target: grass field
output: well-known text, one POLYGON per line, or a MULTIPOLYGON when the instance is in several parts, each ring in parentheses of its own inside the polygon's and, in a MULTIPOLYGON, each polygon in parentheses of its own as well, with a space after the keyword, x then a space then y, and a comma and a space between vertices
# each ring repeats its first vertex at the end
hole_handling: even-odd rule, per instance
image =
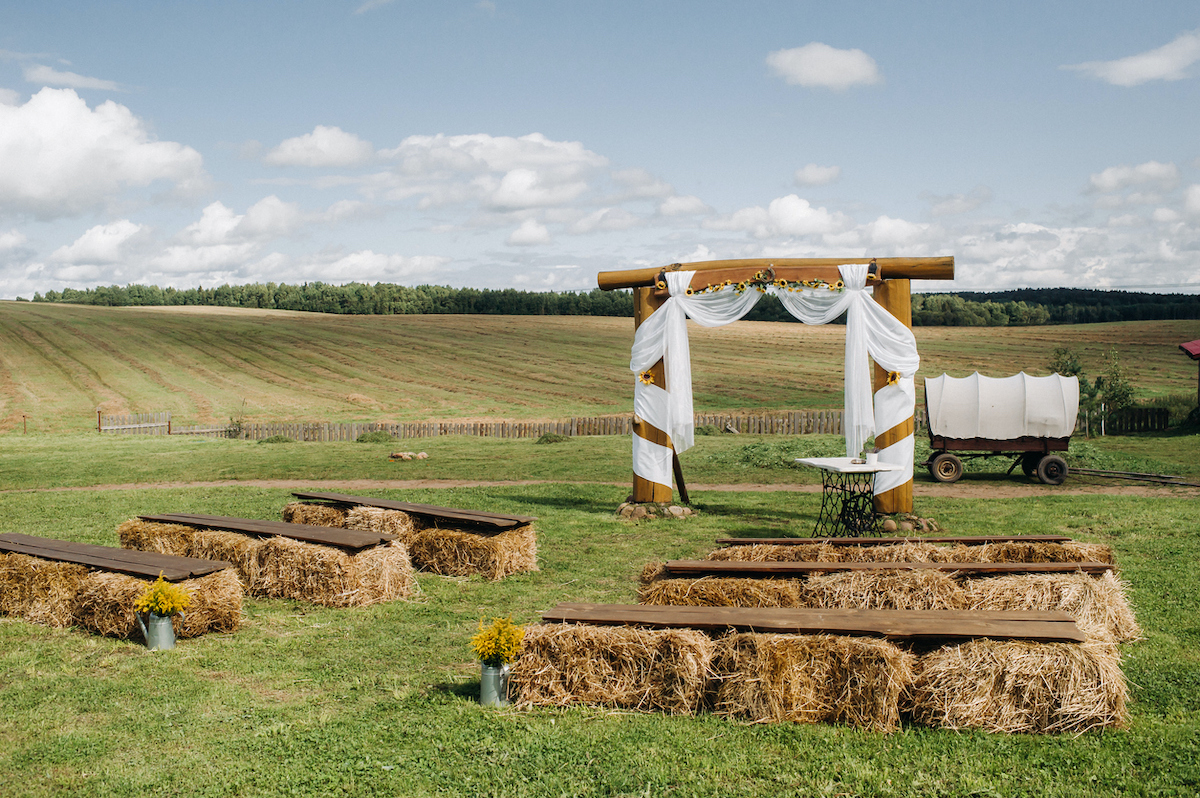
MULTIPOLYGON (((837 452, 842 439, 831 436, 704 436, 681 458, 689 483, 743 487, 695 489, 696 519, 630 523, 613 514, 630 489, 629 439, 586 436, 555 445, 459 436, 422 440, 429 460, 388 463, 389 444, 288 443, 87 435, 95 407, 201 413, 221 422, 246 398, 247 417, 352 418, 477 416, 548 417, 629 409, 628 320, 324 316, 203 310, 189 313, 0 303, 0 364, 7 432, 0 432, 0 530, 117 546, 116 525, 138 514, 176 511, 277 519, 292 490, 319 483, 354 485, 354 493, 538 516, 540 570, 498 582, 419 575, 422 601, 335 610, 287 600, 247 599, 242 630, 181 641, 175 652, 149 653, 142 645, 0 617, 0 796, 276 796, 1195 796, 1200 784, 1200 490, 1129 486, 1071 477, 1062 487, 1039 486, 1002 474, 1008 462, 968 465, 966 499, 918 473, 916 510, 956 534, 1059 533, 1112 545, 1146 638, 1123 648, 1132 695, 1130 728, 1075 737, 960 733, 907 726, 891 736, 835 726, 741 724, 709 715, 688 718, 581 708, 520 712, 478 706, 479 670, 468 645, 480 619, 504 615, 526 624, 559 601, 633 602, 639 570, 647 561, 704 555, 718 536, 808 535, 820 508, 818 492, 744 489, 753 486, 816 485, 814 472, 788 467, 792 457, 837 452), (38 415, 29 435, 19 434, 20 413, 53 405, 60 421, 38 415), (388 487, 391 480, 428 480, 425 487, 388 487), (351 391, 378 404, 345 400, 351 391), (579 359, 578 376, 561 366, 579 359)), ((695 334, 697 394, 708 407, 837 406, 841 329, 747 324, 695 334)), ((1151 323, 1014 330, 917 330, 928 373, 1033 369, 1063 343, 1096 355, 1116 343, 1139 386, 1168 394, 1194 391, 1195 367, 1173 348, 1198 332, 1181 325, 1151 323)), ((1200 483, 1199 435, 1175 432, 1072 441, 1071 463, 1101 468, 1174 473, 1200 483)))
MULTIPOLYGON (((111 308, 0 301, 0 431, 78 432, 94 428, 97 408, 107 413, 170 411, 176 424, 226 423, 231 418, 270 421, 398 421, 488 418, 522 420, 629 412, 633 401, 628 367, 633 324, 630 319, 575 317, 425 316, 349 316, 209 307, 171 308, 111 308)), ((1023 369, 1042 374, 1056 345, 1079 351, 1090 374, 1103 372, 1103 354, 1115 345, 1140 395, 1196 394, 1196 367, 1177 350, 1178 343, 1200 337, 1195 321, 1014 328, 918 328, 916 332, 923 361, 920 376, 965 375, 976 369, 997 377, 1023 369)), ((840 407, 844 330, 836 326, 744 322, 719 329, 691 329, 695 400, 697 411, 840 407)))

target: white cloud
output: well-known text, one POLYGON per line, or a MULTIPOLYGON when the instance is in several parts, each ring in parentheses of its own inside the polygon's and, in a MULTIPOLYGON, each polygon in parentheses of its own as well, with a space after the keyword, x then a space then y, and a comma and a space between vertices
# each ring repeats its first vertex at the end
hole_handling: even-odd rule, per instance
POLYGON ((648 171, 638 168, 632 168, 612 172, 612 177, 614 181, 626 189, 631 197, 652 198, 667 197, 675 192, 671 185, 652 176, 648 171))
POLYGON ((820 87, 841 91, 855 85, 867 85, 879 83, 881 79, 876 62, 862 50, 857 49, 841 50, 819 42, 813 42, 798 48, 786 49, 771 52, 766 59, 767 64, 776 75, 785 79, 788 84, 809 87, 820 87))
POLYGON ((362 14, 381 7, 388 5, 395 0, 367 0, 353 12, 356 15, 362 14))
POLYGON ((49 86, 55 86, 76 89, 96 89, 108 91, 122 91, 121 87, 115 82, 85 76, 70 72, 59 71, 45 65, 31 65, 24 68, 23 75, 27 82, 49 86))
POLYGON ((990 202, 992 198, 992 191, 985 186, 978 186, 967 194, 940 195, 924 194, 921 198, 931 202, 931 214, 935 217, 950 216, 970 212, 990 202))
POLYGON ((712 213, 713 209, 696 196, 672 196, 665 199, 658 207, 658 212, 661 216, 668 217, 695 215, 706 215, 712 213))
POLYGON ((374 154, 374 148, 370 143, 335 126, 317 125, 311 133, 285 140, 264 156, 264 163, 277 166, 346 167, 361 165, 371 160, 374 154))
POLYGON ((25 244, 27 240, 25 235, 16 229, 13 229, 7 232, 0 232, 0 251, 11 250, 18 248, 25 244))
POLYGON ((406 256, 395 254, 377 253, 371 250, 362 250, 345 255, 327 263, 320 259, 295 264, 293 268, 306 279, 343 283, 352 281, 367 282, 399 282, 418 276, 423 280, 434 280, 437 272, 450 262, 449 258, 434 256, 406 256))
POLYGON ((1146 52, 1110 61, 1096 61, 1061 67, 1080 72, 1118 86, 1132 87, 1156 80, 1175 81, 1190 77, 1186 70, 1200 59, 1200 29, 1181 34, 1170 43, 1146 52))
POLYGON ((525 220, 507 239, 508 245, 521 246, 530 246, 548 243, 551 239, 548 229, 536 220, 531 218, 525 220))
POLYGON ((1090 190, 1107 193, 1119 191, 1132 186, 1148 186, 1169 191, 1178 185, 1179 171, 1175 163, 1161 163, 1154 160, 1134 166, 1125 165, 1110 167, 1090 177, 1090 190))
POLYGON ((866 225, 864 231, 867 239, 874 247, 910 247, 921 242, 931 227, 926 224, 913 223, 902 219, 897 219, 882 215, 872 222, 866 225))
POLYGON ((141 225, 136 224, 126 219, 109 224, 95 226, 89 229, 73 243, 59 248, 51 254, 50 259, 56 261, 75 264, 110 264, 119 262, 123 256, 123 247, 128 241, 143 229, 141 225))
POLYGON ((20 94, 13 90, 0 87, 0 105, 18 105, 20 101, 20 94))
POLYGON ((184 188, 204 180, 201 155, 193 149, 177 143, 152 140, 142 123, 124 106, 108 101, 92 109, 72 90, 44 88, 22 106, 0 105, 0 196, 0 209, 31 213, 45 219, 69 216, 102 207, 129 187, 144 187, 162 179, 184 188))
POLYGON ((766 209, 756 206, 741 209, 728 216, 704 221, 703 226, 708 229, 744 231, 756 238, 764 239, 785 236, 799 237, 835 233, 851 225, 849 218, 839 213, 831 212, 823 207, 814 207, 806 200, 792 194, 772 201, 766 209))
POLYGON ((588 190, 591 173, 607 164, 607 159, 588 150, 579 142, 552 141, 538 132, 520 137, 496 137, 485 134, 450 136, 410 136, 394 149, 380 151, 380 156, 395 163, 394 171, 378 174, 362 182, 362 189, 367 196, 396 200, 420 197, 420 207, 427 208, 455 204, 478 203, 503 211, 560 205, 571 202, 588 190))
POLYGON ((626 230, 641 224, 642 220, 637 216, 621 208, 613 207, 607 207, 596 211, 577 221, 569 227, 568 232, 577 235, 600 231, 612 232, 626 230))
POLYGON ((802 187, 827 185, 836 181, 840 176, 841 167, 837 166, 822 166, 811 163, 797 170, 794 175, 795 184, 802 187))
POLYGON ((1200 215, 1200 184, 1192 184, 1185 190, 1185 209, 1189 214, 1200 215))

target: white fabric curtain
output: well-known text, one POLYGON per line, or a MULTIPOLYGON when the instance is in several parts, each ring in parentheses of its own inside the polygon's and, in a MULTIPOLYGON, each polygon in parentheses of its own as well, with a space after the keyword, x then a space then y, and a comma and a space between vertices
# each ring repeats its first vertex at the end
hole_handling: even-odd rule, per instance
MULTIPOLYGON (((914 393, 913 378, 920 364, 912 332, 865 292, 868 264, 847 264, 839 267, 845 288, 841 291, 823 287, 786 290, 769 285, 766 290, 778 297, 789 313, 806 324, 825 324, 847 313, 844 385, 844 420, 847 456, 856 456, 876 430, 886 430, 912 416, 914 393), (872 408, 871 377, 868 355, 881 367, 900 376, 896 381, 877 392, 875 413, 872 408), (908 413, 898 420, 894 418, 907 400, 908 413), (881 408, 886 418, 875 418, 881 408)), ((640 376, 662 358, 667 378, 666 402, 639 401, 639 395, 662 387, 635 382, 635 408, 655 406, 656 418, 641 416, 670 436, 676 452, 686 451, 694 443, 694 416, 686 317, 708 327, 722 326, 745 316, 762 295, 754 286, 741 293, 729 288, 692 295, 686 293, 695 271, 665 273, 669 298, 637 328, 629 368, 640 376)), ((901 450, 881 452, 883 461, 904 465, 901 450)), ((912 440, 909 436, 906 474, 898 485, 911 478, 912 440)), ((647 459, 634 436, 634 461, 647 459)), ((660 484, 670 484, 669 464, 665 479, 656 479, 647 474, 639 474, 660 484)), ((898 472, 892 472, 883 484, 894 482, 898 472)))

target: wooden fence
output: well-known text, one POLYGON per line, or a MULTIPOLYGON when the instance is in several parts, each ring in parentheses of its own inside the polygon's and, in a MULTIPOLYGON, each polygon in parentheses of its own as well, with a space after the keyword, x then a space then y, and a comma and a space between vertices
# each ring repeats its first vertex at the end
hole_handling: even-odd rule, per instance
MULTIPOLYGON (((547 434, 574 436, 632 434, 632 414, 533 421, 428 421, 397 423, 360 422, 231 422, 225 425, 172 426, 169 413, 97 416, 99 431, 122 434, 191 435, 204 437, 261 440, 275 436, 287 437, 294 440, 323 442, 354 441, 363 433, 383 431, 398 439, 414 439, 454 435, 505 438, 537 438, 547 434)), ((721 431, 751 434, 843 434, 842 410, 827 409, 782 411, 755 413, 699 413, 693 418, 697 427, 714 427, 721 431)), ((1108 416, 1104 431, 1109 434, 1167 429, 1168 411, 1160 408, 1136 408, 1108 416)), ((1100 419, 1080 413, 1076 434, 1100 434, 1100 419)), ((927 425, 926 408, 917 406, 915 416, 916 431, 922 434, 927 425)))

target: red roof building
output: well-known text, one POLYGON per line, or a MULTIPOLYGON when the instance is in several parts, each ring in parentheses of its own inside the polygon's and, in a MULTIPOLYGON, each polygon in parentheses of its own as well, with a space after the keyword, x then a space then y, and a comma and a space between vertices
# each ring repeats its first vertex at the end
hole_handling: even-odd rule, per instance
POLYGON ((1180 344, 1179 348, 1189 356, 1192 360, 1200 360, 1200 340, 1196 340, 1189 342, 1180 344))

